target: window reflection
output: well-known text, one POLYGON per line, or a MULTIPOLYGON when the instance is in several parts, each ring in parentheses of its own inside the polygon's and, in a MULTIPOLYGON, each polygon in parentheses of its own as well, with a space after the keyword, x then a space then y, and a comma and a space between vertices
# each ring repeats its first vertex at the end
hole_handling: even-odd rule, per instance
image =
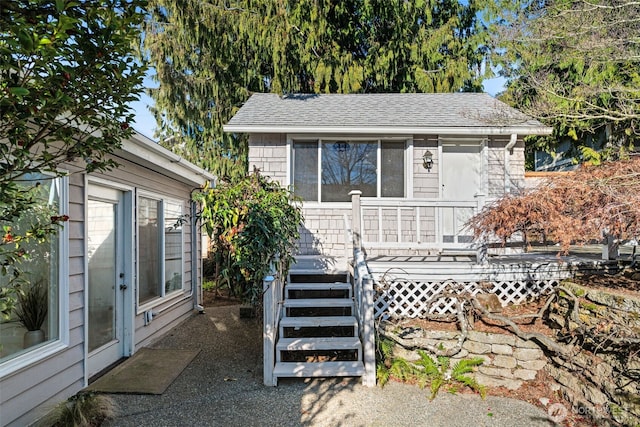
POLYGON ((364 142, 352 143, 344 141, 323 142, 322 151, 322 178, 321 201, 325 202, 350 201, 349 192, 355 189, 362 191, 363 197, 375 197, 377 190, 377 142, 364 142))
POLYGON ((350 202, 349 193, 353 190, 361 190, 364 197, 405 197, 405 141, 370 141, 326 140, 321 142, 315 141, 295 141, 292 149, 293 175, 293 190, 295 195, 306 201, 337 202, 350 202))
MULTIPOLYGON (((59 274, 60 270, 59 255, 61 239, 57 232, 46 236, 42 239, 30 239, 20 244, 24 254, 14 266, 23 273, 14 278, 11 263, 7 263, 5 258, 15 246, 6 243, 0 256, 0 264, 5 263, 5 272, 0 275, 0 287, 4 290, 21 289, 21 296, 7 318, 0 317, 0 363, 41 347, 45 343, 57 340, 59 336, 59 296, 59 274)), ((0 228, 3 232, 4 239, 13 235, 25 235, 33 228, 49 223, 53 215, 60 215, 61 186, 62 178, 53 178, 43 174, 36 173, 23 176, 19 184, 24 189, 30 188, 31 194, 38 203, 11 220, 6 222, 0 222, 0 228)))

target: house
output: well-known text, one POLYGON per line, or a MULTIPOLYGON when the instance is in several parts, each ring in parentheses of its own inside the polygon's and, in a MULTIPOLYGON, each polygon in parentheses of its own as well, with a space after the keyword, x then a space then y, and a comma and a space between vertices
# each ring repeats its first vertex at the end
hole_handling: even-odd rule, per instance
POLYGON ((350 253, 350 242, 344 230, 350 228, 352 189, 361 191, 363 200, 376 201, 369 207, 362 205, 362 239, 367 242, 367 255, 394 254, 437 253, 447 249, 471 247, 472 239, 462 226, 469 217, 491 201, 524 186, 524 137, 528 135, 548 135, 553 130, 484 93, 445 93, 441 94, 404 94, 298 95, 254 94, 224 128, 226 132, 249 133, 249 166, 291 188, 302 199, 305 222, 298 255, 324 259, 322 265, 341 266, 345 255, 350 253))
MULTIPOLYGON (((495 199, 524 187, 524 136, 551 134, 552 129, 483 93, 450 93, 446 94, 301 94, 295 95, 253 94, 223 129, 228 132, 249 134, 249 165, 289 188, 301 199, 304 219, 296 262, 287 278, 275 273, 264 281, 264 383, 274 386, 280 377, 363 376, 364 384, 375 385, 374 318, 396 315, 416 317, 448 282, 455 281, 474 293, 486 282, 494 283, 494 290, 503 303, 520 302, 554 285, 571 271, 567 268, 556 269, 558 263, 511 261, 487 264, 472 261, 478 247, 464 224, 474 214, 495 199)), ((444 299, 434 309, 441 314, 451 314, 455 302, 444 299)))
POLYGON ((192 193, 215 177, 135 132, 112 157, 121 166, 108 172, 86 174, 75 164, 60 165, 68 173, 65 177, 53 179, 44 175, 30 177, 41 182, 43 205, 53 212, 70 216, 61 231, 38 249, 43 256, 24 266, 32 283, 43 283, 47 290, 48 315, 42 327, 44 337, 33 340, 25 339, 25 329, 16 321, 0 322, 0 426, 24 426, 35 421, 59 402, 75 394, 87 386, 91 378, 150 343, 188 317, 198 306, 198 297, 201 284, 200 226, 193 220, 195 208, 191 200, 192 193))

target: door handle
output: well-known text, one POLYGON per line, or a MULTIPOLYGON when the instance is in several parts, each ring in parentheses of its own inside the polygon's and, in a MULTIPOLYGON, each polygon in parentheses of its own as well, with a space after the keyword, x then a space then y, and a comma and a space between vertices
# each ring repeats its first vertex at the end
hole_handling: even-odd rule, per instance
POLYGON ((123 291, 127 289, 129 287, 125 284, 120 284, 119 288, 123 291))

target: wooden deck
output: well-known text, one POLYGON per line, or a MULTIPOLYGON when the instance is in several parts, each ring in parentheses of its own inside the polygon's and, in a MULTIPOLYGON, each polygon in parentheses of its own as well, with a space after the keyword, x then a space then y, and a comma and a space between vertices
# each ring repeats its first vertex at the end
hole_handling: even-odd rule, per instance
POLYGON ((581 273, 614 272, 618 271, 618 262, 602 260, 600 254, 592 251, 575 252, 564 256, 559 256, 557 251, 544 250, 517 254, 494 256, 489 256, 487 264, 478 264, 474 256, 459 254, 447 254, 423 256, 380 256, 367 259, 367 264, 372 275, 377 281, 385 275, 399 277, 405 275, 415 278, 432 281, 453 280, 462 282, 544 280, 561 280, 581 273))
MULTIPOLYGON (((445 280, 474 281, 487 281, 563 279, 581 273, 616 273, 620 262, 630 261, 632 250, 631 246, 621 247, 619 261, 602 260, 600 245, 590 246, 571 247, 569 255, 558 255, 558 247, 539 247, 529 252, 489 256, 487 264, 478 264, 475 256, 470 252, 455 252, 427 255, 386 255, 367 257, 366 261, 373 278, 378 279, 384 275, 401 276, 405 273, 432 281, 445 280)), ((290 274, 314 274, 341 273, 347 271, 347 260, 343 258, 314 256, 299 256, 291 269, 290 274)))

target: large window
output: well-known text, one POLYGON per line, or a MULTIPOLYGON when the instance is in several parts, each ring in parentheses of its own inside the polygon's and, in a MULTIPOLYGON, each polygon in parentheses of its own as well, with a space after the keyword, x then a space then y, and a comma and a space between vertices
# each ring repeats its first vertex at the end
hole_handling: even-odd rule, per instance
POLYGON ((405 197, 405 141, 379 141, 320 140, 322 141, 294 141, 293 146, 293 186, 295 194, 306 201, 335 202, 350 201, 349 192, 353 190, 361 190, 364 197, 405 197))
MULTIPOLYGON (((0 289, 20 289, 20 295, 17 304, 7 319, 0 317, 0 363, 10 360, 60 338, 61 273, 63 232, 59 229, 57 233, 49 236, 42 240, 34 239, 22 245, 25 252, 16 266, 22 273, 15 279, 9 270, 6 274, 0 274, 0 289)), ((0 262, 11 247, 6 241, 13 235, 23 235, 36 224, 46 224, 50 222, 50 218, 61 214, 62 192, 66 181, 62 178, 53 178, 39 174, 24 176, 22 182, 25 187, 33 187, 33 195, 39 202, 37 206, 23 213, 17 220, 10 223, 0 223, 0 229, 3 233, 3 246, 0 250, 0 262)))
POLYGON ((138 240, 138 277, 139 291, 138 295, 139 303, 143 304, 171 293, 183 289, 183 252, 182 203, 153 196, 144 196, 138 197, 138 213, 137 218, 138 240))

